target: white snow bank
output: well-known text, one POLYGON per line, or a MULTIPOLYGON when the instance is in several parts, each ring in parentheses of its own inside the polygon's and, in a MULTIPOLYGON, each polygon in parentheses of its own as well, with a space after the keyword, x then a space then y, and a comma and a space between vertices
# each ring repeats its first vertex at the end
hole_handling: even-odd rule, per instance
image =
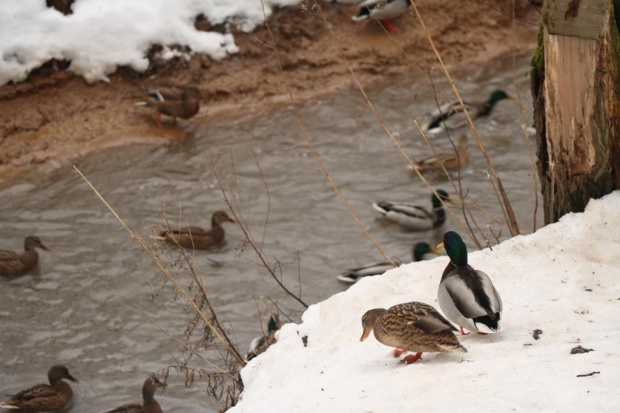
POLYGON ((484 336, 471 334, 459 339, 469 353, 424 353, 422 360, 406 367, 390 356, 391 349, 377 342, 372 334, 365 342, 358 342, 362 332, 361 317, 368 309, 410 301, 422 301, 439 308, 436 302, 437 287, 448 257, 402 266, 375 277, 363 279, 348 290, 307 309, 301 325, 286 324, 279 333, 277 343, 241 370, 245 388, 240 402, 231 412, 476 412, 620 412, 620 196, 618 191, 600 200, 591 200, 584 214, 571 214, 531 235, 513 238, 490 250, 470 254, 470 265, 490 275, 504 302, 503 333, 484 336), (595 350, 588 353, 570 355, 571 349, 579 345, 595 350), (543 330, 538 341, 533 338, 534 329, 543 330), (586 378, 576 376, 600 372, 586 378), (301 341, 307 335, 307 348, 301 341))
MULTIPOLYGON (((65 16, 54 9, 46 7, 45 0, 0 0, 0 86, 10 81, 17 82, 25 79, 29 72, 52 58, 71 60, 70 70, 90 81, 107 80, 107 75, 115 71, 118 65, 127 65, 138 71, 147 70, 149 62, 145 55, 150 46, 156 44, 189 46, 193 52, 204 53, 217 60, 238 51, 232 35, 197 31, 194 26, 195 17, 202 12, 213 25, 231 21, 248 32, 264 19, 260 0, 76 0, 72 7, 73 14, 65 16)), ((298 3, 300 0, 264 0, 266 14, 271 15, 272 7, 276 5, 283 6, 298 3)), ((164 57, 174 55, 164 53, 164 57)))

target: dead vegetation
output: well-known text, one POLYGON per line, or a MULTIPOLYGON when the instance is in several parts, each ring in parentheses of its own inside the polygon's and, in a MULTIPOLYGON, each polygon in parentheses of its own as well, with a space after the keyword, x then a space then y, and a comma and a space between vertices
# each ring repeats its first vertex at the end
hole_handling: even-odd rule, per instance
MULTIPOLYGON (((139 309, 147 319, 179 346, 182 353, 175 365, 166 368, 162 371, 166 377, 171 367, 184 376, 186 385, 200 388, 216 400, 221 410, 225 410, 236 404, 244 386, 238 373, 247 362, 234 337, 234 327, 219 319, 200 269, 195 268, 193 252, 178 248, 174 259, 155 245, 151 245, 140 232, 130 228, 82 174, 76 169, 97 195, 149 257, 162 278, 160 282, 169 288, 153 288, 153 298, 184 321, 185 329, 183 335, 175 335, 144 311, 139 309)), ((302 281, 297 273, 284 266, 280 258, 270 256, 263 246, 270 219, 269 191, 257 154, 252 151, 257 173, 267 194, 264 218, 256 232, 254 222, 248 222, 241 189, 235 176, 234 157, 231 151, 224 157, 211 155, 211 167, 205 174, 214 177, 218 184, 220 196, 239 225, 244 237, 237 249, 252 251, 258 265, 266 272, 271 283, 288 297, 285 305, 268 298, 261 299, 267 314, 281 314, 286 318, 296 321, 294 314, 308 307, 308 303, 302 298, 302 281)), ((465 112, 467 128, 485 159, 490 187, 495 195, 502 214, 501 218, 487 211, 487 209, 468 200, 459 175, 455 178, 444 168, 444 173, 460 199, 460 211, 444 205, 453 220, 476 247, 482 248, 494 245, 504 234, 517 235, 520 231, 507 194, 469 114, 465 112)), ((300 99, 289 71, 301 62, 293 63, 282 53, 282 46, 272 28, 272 23, 266 19, 265 28, 268 38, 262 38, 257 44, 273 55, 278 79, 283 86, 305 142, 324 177, 356 224, 384 258, 391 259, 359 218, 322 160, 300 113, 300 99)), ((369 109, 383 128, 386 136, 428 189, 435 192, 434 186, 419 170, 373 104, 365 90, 358 65, 352 64, 346 46, 332 28, 324 10, 324 3, 314 0, 305 2, 316 18, 315 23, 324 26, 339 59, 338 70, 344 71, 362 95, 369 109)), ((450 91, 436 90, 436 104, 450 102, 452 95, 462 104, 462 97, 415 2, 411 11, 422 30, 437 63, 419 64, 391 34, 384 33, 398 48, 404 66, 411 70, 414 76, 424 75, 434 88, 433 77, 429 74, 437 68, 450 84, 450 91)), ((433 144, 416 120, 415 126, 431 151, 436 152, 433 144)), ((280 36, 298 37, 289 29, 279 26, 280 36)))

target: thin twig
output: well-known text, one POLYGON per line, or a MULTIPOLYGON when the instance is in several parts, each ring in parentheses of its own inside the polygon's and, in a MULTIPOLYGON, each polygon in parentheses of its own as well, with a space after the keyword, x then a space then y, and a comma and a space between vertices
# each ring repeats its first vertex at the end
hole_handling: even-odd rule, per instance
POLYGON ((495 182, 497 190, 501 191, 501 200, 506 203, 503 210, 505 211, 508 227, 512 236, 518 235, 519 231, 517 223, 511 206, 501 184, 499 177, 486 151, 465 105, 453 79, 444 63, 442 58, 433 41, 429 31, 417 7, 415 0, 411 0, 411 4, 427 38, 444 73, 451 86, 454 93, 463 109, 463 113, 465 116, 470 129, 486 161, 492 177, 495 182))
POLYGON ((172 275, 168 269, 160 262, 155 255, 146 244, 143 238, 137 233, 132 230, 103 197, 93 185, 82 173, 75 165, 73 167, 76 171, 95 193, 98 197, 128 232, 131 238, 137 242, 166 276, 167 278, 190 306, 202 319, 206 325, 226 348, 233 357, 243 366, 245 366, 245 361, 234 347, 229 346, 227 339, 223 337, 223 332, 214 326, 185 290, 172 275))
MULTIPOLYGON (((294 98, 286 75, 283 69, 281 60, 271 28, 266 14, 263 0, 261 0, 262 9, 267 29, 273 45, 267 46, 273 50, 280 72, 284 80, 289 97, 291 101, 294 113, 297 119, 304 138, 313 156, 325 178, 330 184, 349 214, 353 217, 358 226, 384 258, 387 261, 394 266, 396 265, 391 258, 383 249, 372 235, 368 231, 346 199, 342 194, 335 182, 332 178, 311 141, 308 131, 303 121, 299 112, 298 106, 294 98)), ((318 9, 325 22, 327 22, 319 7, 318 9)))

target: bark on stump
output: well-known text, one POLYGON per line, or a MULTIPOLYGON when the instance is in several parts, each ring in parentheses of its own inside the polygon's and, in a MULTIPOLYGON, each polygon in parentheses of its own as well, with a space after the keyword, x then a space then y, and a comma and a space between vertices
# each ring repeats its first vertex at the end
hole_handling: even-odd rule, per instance
POLYGON ((555 222, 567 212, 582 212, 590 198, 598 198, 620 187, 620 0, 545 0, 539 45, 532 59, 532 92, 534 99, 534 118, 537 128, 538 168, 544 202, 545 224, 555 222))

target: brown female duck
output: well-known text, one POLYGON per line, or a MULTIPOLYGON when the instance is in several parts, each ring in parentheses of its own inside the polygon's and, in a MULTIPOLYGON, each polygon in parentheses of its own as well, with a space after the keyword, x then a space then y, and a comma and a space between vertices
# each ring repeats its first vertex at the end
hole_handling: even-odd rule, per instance
POLYGON ((396 357, 407 351, 415 351, 416 355, 409 355, 403 359, 403 363, 410 364, 420 359, 422 352, 467 352, 465 348, 461 346, 453 331, 457 331, 453 325, 431 306, 420 302, 410 302, 393 306, 388 309, 378 308, 367 311, 362 317, 363 333, 359 341, 364 341, 372 330, 378 342, 396 348, 393 355, 396 357))
POLYGON ((444 166, 447 171, 457 170, 465 165, 469 159, 469 155, 467 149, 467 136, 463 133, 459 138, 455 152, 439 153, 413 162, 414 166, 413 170, 417 169, 420 173, 443 171, 444 166))
POLYGON ((223 222, 228 222, 237 223, 234 219, 230 218, 226 212, 221 210, 213 213, 211 221, 212 227, 209 231, 199 227, 190 226, 176 229, 170 228, 160 233, 158 239, 163 240, 171 244, 177 244, 185 248, 203 250, 209 249, 221 245, 225 237, 225 232, 222 226, 223 222))
POLYGON ((161 128, 165 127, 161 124, 161 115, 163 114, 173 118, 173 124, 176 125, 177 118, 188 119, 196 115, 199 111, 201 102, 203 98, 198 88, 194 86, 189 86, 182 89, 178 89, 168 88, 151 91, 149 93, 150 98, 145 102, 136 103, 139 105, 144 105, 155 108, 157 112, 156 124, 161 128))
POLYGON ((0 408, 8 409, 22 413, 48 412, 60 409, 67 405, 72 398, 73 394, 71 387, 62 379, 66 379, 74 382, 78 382, 69 372, 66 366, 58 365, 50 368, 48 375, 50 385, 44 384, 39 384, 18 393, 3 403, 0 404, 0 408))
POLYGON ((24 247, 25 251, 20 254, 10 250, 0 250, 0 275, 5 275, 12 276, 21 274, 26 272, 33 268, 38 262, 39 255, 35 248, 40 248, 49 252, 48 248, 43 245, 38 237, 34 236, 29 236, 25 238, 24 247))
POLYGON ((143 400, 143 404, 136 403, 123 405, 110 410, 105 411, 104 413, 162 413, 161 407, 154 397, 154 394, 157 388, 161 387, 161 388, 165 387, 165 383, 162 382, 154 376, 149 376, 145 381, 142 388, 143 400))

